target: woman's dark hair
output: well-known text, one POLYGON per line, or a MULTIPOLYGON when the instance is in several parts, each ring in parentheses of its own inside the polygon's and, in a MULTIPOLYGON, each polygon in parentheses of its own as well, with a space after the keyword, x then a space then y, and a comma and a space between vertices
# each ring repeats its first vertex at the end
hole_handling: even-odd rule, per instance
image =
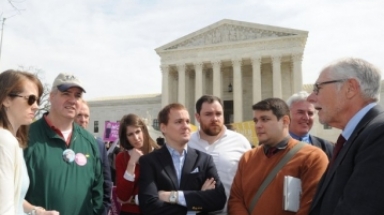
MULTIPOLYGON (((25 89, 24 90, 25 81, 29 81, 33 82, 36 86, 38 90, 38 101, 39 101, 44 89, 42 84, 38 77, 31 73, 23 71, 13 70, 6 70, 0 74, 0 126, 8 130, 13 129, 7 115, 6 108, 3 103, 7 97, 12 94, 18 94, 22 93, 25 89)), ((16 137, 19 141, 20 147, 25 148, 27 145, 27 141, 28 131, 29 125, 21 125, 16 133, 16 137)), ((13 96, 9 98, 14 99, 13 96)))
POLYGON ((130 143, 127 137, 127 127, 130 126, 137 127, 141 128, 141 129, 143 133, 143 146, 141 150, 142 150, 143 154, 147 154, 155 149, 156 149, 160 148, 152 138, 150 137, 148 129, 143 120, 138 117, 137 115, 133 114, 129 114, 124 116, 123 116, 121 120, 120 121, 119 134, 120 144, 124 149, 129 150, 133 149, 133 147, 130 143))

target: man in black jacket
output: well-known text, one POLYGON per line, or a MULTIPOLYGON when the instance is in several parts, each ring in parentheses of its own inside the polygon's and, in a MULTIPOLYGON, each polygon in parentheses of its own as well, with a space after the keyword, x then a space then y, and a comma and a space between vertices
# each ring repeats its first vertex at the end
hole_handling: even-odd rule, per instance
POLYGON ((189 114, 185 107, 181 104, 173 103, 163 108, 160 112, 158 117, 161 131, 165 137, 165 145, 160 149, 141 157, 139 161, 140 166, 139 187, 139 204, 141 212, 146 215, 171 215, 194 214, 203 214, 222 209, 226 202, 226 195, 222 184, 219 179, 212 157, 207 154, 187 146, 190 136, 189 114))
POLYGON ((335 62, 323 69, 314 85, 313 93, 308 97, 308 101, 312 102, 317 110, 320 122, 343 130, 335 146, 335 151, 329 166, 318 186, 310 211, 310 215, 384 215, 384 206, 382 198, 384 191, 384 184, 381 179, 384 174, 384 109, 377 102, 380 96, 381 72, 374 66, 365 60, 353 58, 347 58, 335 62))

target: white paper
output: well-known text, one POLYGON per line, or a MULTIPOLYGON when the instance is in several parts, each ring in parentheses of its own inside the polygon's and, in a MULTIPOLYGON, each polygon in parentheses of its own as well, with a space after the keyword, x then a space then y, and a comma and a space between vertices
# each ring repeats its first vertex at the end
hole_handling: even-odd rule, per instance
POLYGON ((296 212, 299 210, 300 204, 300 199, 302 191, 301 180, 301 179, 290 176, 285 176, 284 179, 284 196, 283 201, 284 210, 289 211, 296 212))

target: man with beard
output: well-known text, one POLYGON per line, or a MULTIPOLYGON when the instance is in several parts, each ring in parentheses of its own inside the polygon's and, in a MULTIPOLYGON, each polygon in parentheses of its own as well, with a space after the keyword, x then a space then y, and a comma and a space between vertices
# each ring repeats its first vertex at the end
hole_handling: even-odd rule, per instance
MULTIPOLYGON (((223 107, 221 99, 212 95, 203 95, 196 103, 196 111, 195 115, 196 119, 200 124, 199 130, 191 135, 191 138, 188 144, 191 147, 207 153, 212 156, 220 178, 224 186, 228 198, 234 175, 236 174, 238 163, 242 155, 251 148, 249 141, 242 135, 233 131, 226 129, 223 123, 224 119, 223 107)), ((226 214, 226 207, 221 211, 216 213, 220 214, 226 214)))
POLYGON ((313 125, 316 110, 313 104, 307 101, 309 95, 306 91, 302 91, 295 94, 290 97, 287 101, 287 103, 290 109, 291 122, 289 126, 289 132, 291 137, 300 141, 306 142, 317 147, 321 148, 327 155, 330 161, 332 156, 334 145, 330 142, 326 140, 315 136, 310 134, 309 133, 313 125))

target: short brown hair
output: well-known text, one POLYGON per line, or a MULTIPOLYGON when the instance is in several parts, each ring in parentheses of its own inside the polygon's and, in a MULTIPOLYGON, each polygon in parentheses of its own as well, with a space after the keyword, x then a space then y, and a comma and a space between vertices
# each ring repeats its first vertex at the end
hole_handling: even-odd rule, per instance
POLYGON ((159 112, 158 117, 159 125, 162 124, 163 124, 167 125, 169 120, 169 114, 172 109, 179 110, 186 110, 185 106, 179 103, 172 103, 166 106, 159 112))
POLYGON ((283 116, 287 115, 290 119, 290 111, 288 106, 285 101, 279 98, 267 98, 253 105, 252 108, 254 110, 268 111, 271 110, 272 112, 277 118, 279 121, 283 116))
POLYGON ((133 149, 133 147, 130 143, 127 137, 127 127, 130 126, 137 127, 141 129, 143 133, 143 139, 144 137, 142 151, 145 155, 154 150, 160 148, 154 140, 150 137, 149 132, 147 127, 143 121, 140 117, 134 114, 129 114, 124 116, 123 116, 121 120, 120 119, 119 136, 120 144, 124 149, 129 150, 133 149))
POLYGON ((200 112, 202 108, 203 103, 208 102, 206 103, 211 104, 215 102, 216 100, 221 106, 222 108, 223 106, 223 104, 220 98, 216 96, 212 95, 204 95, 198 99, 195 106, 196 106, 196 113, 200 114, 200 112))
MULTIPOLYGON (((38 90, 38 102, 43 94, 43 86, 41 82, 36 75, 28 72, 15 70, 6 70, 0 74, 0 125, 5 129, 9 130, 11 127, 11 125, 6 112, 6 107, 3 106, 3 101, 11 94, 18 94, 24 91, 24 85, 26 80, 33 82, 36 86, 38 90)), ((24 148, 27 146, 27 141, 28 129, 29 125, 21 125, 19 129, 18 129, 16 133, 16 137, 18 140, 21 147, 24 148)))

